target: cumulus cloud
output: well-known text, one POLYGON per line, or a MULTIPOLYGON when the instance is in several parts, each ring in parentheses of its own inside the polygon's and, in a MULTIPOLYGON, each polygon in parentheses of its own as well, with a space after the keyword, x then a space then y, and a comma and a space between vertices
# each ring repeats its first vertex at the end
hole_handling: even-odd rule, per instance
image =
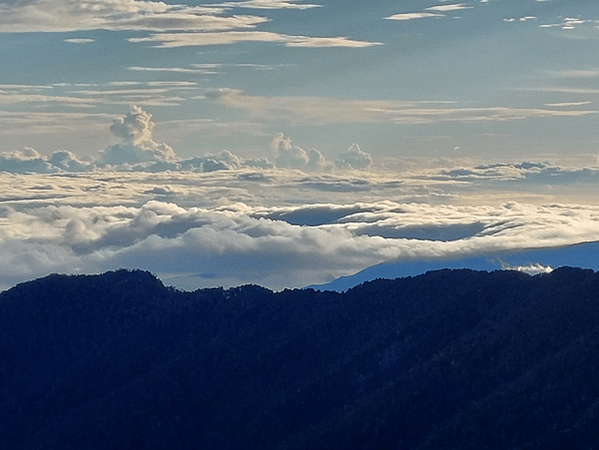
POLYGON ((275 163, 277 167, 286 168, 290 168, 308 170, 321 170, 327 167, 327 163, 325 158, 322 153, 315 149, 311 149, 307 151, 291 144, 291 139, 285 137, 283 133, 279 133, 274 136, 270 146, 275 156, 275 163))
POLYGON ((364 169, 369 167, 372 161, 371 155, 361 150, 358 144, 354 142, 345 153, 340 154, 339 159, 335 161, 337 167, 343 168, 358 169, 364 169))
MULTIPOLYGON (((312 148, 307 150, 291 145, 291 140, 280 133, 274 136, 270 146, 271 160, 266 156, 250 158, 242 158, 225 149, 219 152, 206 154, 185 159, 179 157, 168 144, 154 141, 153 137, 154 123, 150 114, 138 106, 132 106, 130 111, 125 115, 114 119, 109 128, 114 137, 122 142, 107 147, 99 151, 96 159, 88 162, 81 161, 73 152, 59 151, 47 157, 30 148, 20 151, 6 152, 0 156, 0 171, 16 173, 45 173, 90 171, 94 170, 150 172, 177 171, 210 172, 248 168, 267 170, 276 166, 282 169, 291 168, 310 172, 327 170, 333 167, 319 150, 312 148)), ((360 168, 356 158, 365 158, 361 155, 354 152, 354 162, 345 168, 360 168)), ((223 94, 219 91, 209 91, 206 96, 216 98, 223 94)))
POLYGON ((298 147, 291 147, 283 147, 279 149, 278 155, 275 161, 277 166, 281 167, 296 168, 302 168, 306 166, 309 161, 307 153, 302 149, 298 147))
POLYGON ((126 116, 115 119, 110 128, 111 132, 118 138, 122 140, 124 144, 117 144, 109 147, 102 151, 98 163, 100 165, 115 165, 120 166, 128 164, 132 165, 151 162, 175 163, 178 159, 173 149, 165 143, 158 143, 152 140, 152 131, 155 123, 151 121, 152 116, 137 106, 133 106, 131 110, 126 116))
POLYGON ((42 174, 46 173, 67 172, 79 172, 89 170, 90 164, 82 161, 73 153, 65 151, 59 151, 52 154, 49 158, 40 154, 37 150, 28 147, 21 151, 3 152, 0 156, 0 171, 4 172, 25 174, 26 173, 37 173, 42 174))
POLYGON ((137 145, 143 142, 150 140, 152 136, 152 131, 155 124, 151 120, 152 116, 137 106, 133 106, 131 110, 126 116, 115 119, 110 128, 114 135, 124 140, 126 144, 133 145, 137 145))
POLYGON ((229 170, 241 168, 246 165, 246 161, 226 149, 220 152, 215 154, 210 154, 200 157, 196 157, 181 161, 180 164, 181 168, 185 170, 197 170, 203 172, 211 172, 219 170, 229 170))
POLYGON ((20 173, 36 172, 37 173, 47 173, 52 171, 52 167, 35 149, 28 147, 22 151, 4 152, 0 157, 0 170, 9 172, 20 173))
POLYGON ((321 152, 313 148, 310 148, 307 153, 308 157, 308 161, 305 167, 310 170, 320 170, 326 168, 328 165, 325 157, 321 152))
POLYGON ((52 166, 58 168, 63 171, 68 172, 83 172, 89 170, 92 165, 87 162, 81 161, 78 156, 71 152, 67 151, 57 151, 52 154, 48 161, 52 166))

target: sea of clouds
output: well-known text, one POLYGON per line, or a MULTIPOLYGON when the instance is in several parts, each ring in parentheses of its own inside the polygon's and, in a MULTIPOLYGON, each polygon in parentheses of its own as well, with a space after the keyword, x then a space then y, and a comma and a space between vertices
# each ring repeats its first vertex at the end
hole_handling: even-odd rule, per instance
POLYGON ((599 177, 599 167, 563 167, 547 163, 534 163, 452 166, 423 169, 386 170, 374 166, 371 156, 355 143, 330 162, 318 150, 297 148, 283 133, 273 136, 269 156, 246 160, 228 151, 186 159, 179 158, 170 145, 153 141, 151 115, 135 106, 128 114, 115 120, 109 129, 120 142, 104 149, 92 160, 81 160, 73 153, 61 151, 45 157, 32 148, 0 154, 0 251, 3 256, 0 289, 50 273, 95 273, 123 267, 147 269, 168 283, 184 289, 254 283, 277 289, 323 283, 383 262, 432 260, 472 256, 496 256, 508 250, 557 247, 599 240, 599 206, 593 201, 599 177))

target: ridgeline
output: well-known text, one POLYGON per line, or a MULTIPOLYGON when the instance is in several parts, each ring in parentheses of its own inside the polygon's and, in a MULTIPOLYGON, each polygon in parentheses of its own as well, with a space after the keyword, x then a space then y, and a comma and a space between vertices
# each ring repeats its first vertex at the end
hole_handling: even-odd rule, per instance
POLYGON ((19 285, 0 295, 0 450, 73 449, 333 450, 338 449, 599 449, 599 274, 589 270, 564 268, 533 277, 516 272, 436 271, 412 278, 370 281, 344 293, 290 290, 277 293, 255 286, 182 292, 166 287, 148 272, 120 271, 93 276, 52 276, 19 285))

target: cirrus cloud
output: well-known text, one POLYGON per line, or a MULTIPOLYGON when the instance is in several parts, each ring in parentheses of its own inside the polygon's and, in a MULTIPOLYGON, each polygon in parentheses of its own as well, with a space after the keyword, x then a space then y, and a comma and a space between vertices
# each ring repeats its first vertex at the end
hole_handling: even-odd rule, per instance
POLYGON ((123 1, 97 0, 72 1, 68 0, 35 0, 28 2, 0 3, 0 32, 66 32, 102 29, 115 31, 132 30, 154 31, 173 30, 227 30, 253 27, 268 20, 263 17, 244 15, 225 16, 226 8, 206 6, 192 6, 151 1, 127 0, 123 1))
POLYGON ((382 44, 378 42, 360 41, 354 40, 344 37, 320 37, 294 36, 272 32, 262 31, 224 31, 215 33, 206 32, 200 33, 163 33, 153 34, 148 37, 138 38, 129 38, 130 42, 138 43, 151 42, 157 43, 156 47, 167 48, 194 46, 204 46, 234 44, 244 42, 260 42, 281 43, 288 47, 341 47, 360 48, 369 47, 382 44))
POLYGON ((460 107, 453 102, 380 100, 342 100, 324 97, 278 97, 252 96, 238 89, 223 88, 206 91, 203 98, 230 108, 244 110, 250 117, 260 120, 283 120, 292 125, 302 124, 325 125, 344 123, 384 123, 407 124, 423 124, 441 122, 460 122, 464 123, 513 121, 534 118, 557 117, 578 117, 598 113, 594 110, 583 109, 529 108, 516 108, 499 106, 493 107, 460 107))
POLYGON ((244 1, 226 2, 212 6, 219 6, 235 8, 264 9, 301 9, 301 10, 314 8, 322 6, 315 4, 310 4, 302 3, 303 0, 287 0, 289 1, 281 0, 242 0, 244 1))
POLYGON ((437 17, 443 17, 443 15, 434 13, 426 12, 419 12, 415 13, 399 13, 385 18, 391 20, 404 21, 424 18, 437 17))

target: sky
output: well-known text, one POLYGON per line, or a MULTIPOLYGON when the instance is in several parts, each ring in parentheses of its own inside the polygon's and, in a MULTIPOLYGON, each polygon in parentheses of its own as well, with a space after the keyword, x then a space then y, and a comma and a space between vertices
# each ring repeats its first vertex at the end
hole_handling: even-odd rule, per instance
POLYGON ((496 254, 513 249, 554 247, 599 240, 599 138, 598 134, 599 90, 599 3, 589 0, 481 0, 460 2, 429 0, 244 0, 230 1, 0 0, 0 248, 4 262, 0 270, 0 288, 53 272, 92 273, 123 267, 147 269, 180 288, 257 283, 276 289, 322 283, 383 262, 496 254))

